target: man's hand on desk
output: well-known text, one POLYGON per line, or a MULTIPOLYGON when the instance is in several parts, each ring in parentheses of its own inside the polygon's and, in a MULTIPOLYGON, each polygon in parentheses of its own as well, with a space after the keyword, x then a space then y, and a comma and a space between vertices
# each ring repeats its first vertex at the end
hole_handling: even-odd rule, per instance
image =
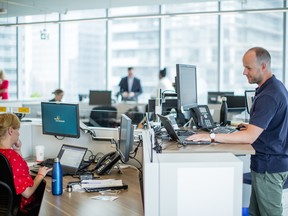
POLYGON ((199 133, 195 134, 194 134, 186 138, 186 140, 197 141, 211 141, 210 134, 206 133, 200 134, 202 133, 197 134, 199 133))

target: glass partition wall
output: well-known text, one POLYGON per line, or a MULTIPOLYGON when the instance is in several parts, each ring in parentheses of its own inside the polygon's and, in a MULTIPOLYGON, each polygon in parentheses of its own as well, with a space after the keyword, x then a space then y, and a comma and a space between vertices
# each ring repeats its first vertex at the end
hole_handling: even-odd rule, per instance
POLYGON ((4 19, 0 19, 0 67, 5 69, 7 78, 10 82, 10 99, 24 99, 39 98, 47 100, 53 97, 52 92, 57 88, 61 88, 65 91, 63 102, 77 102, 80 94, 88 94, 90 90, 111 90, 113 99, 117 101, 116 95, 121 77, 127 76, 127 67, 135 67, 135 77, 140 78, 143 90, 143 94, 139 98, 139 102, 147 103, 148 99, 153 95, 158 81, 158 74, 160 69, 167 67, 167 77, 174 82, 177 63, 197 65, 198 75, 198 96, 200 105, 207 103, 207 91, 233 91, 237 94, 244 94, 244 90, 253 88, 243 75, 242 56, 247 49, 253 46, 262 46, 268 49, 272 56, 272 68, 275 76, 287 84, 288 80, 287 72, 287 16, 283 9, 288 9, 284 1, 276 0, 272 1, 268 0, 249 0, 245 1, 199 2, 193 3, 114 8, 115 9, 100 9, 70 12, 65 15, 52 14, 4 19), (34 24, 40 21, 41 24, 34 24))

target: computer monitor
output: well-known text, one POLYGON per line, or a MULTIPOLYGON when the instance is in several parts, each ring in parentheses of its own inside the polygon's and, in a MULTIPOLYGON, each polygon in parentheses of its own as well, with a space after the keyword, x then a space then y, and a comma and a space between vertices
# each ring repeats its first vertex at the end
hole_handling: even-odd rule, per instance
POLYGON ((234 94, 234 96, 230 95, 226 95, 227 101, 228 112, 240 112, 244 111, 246 107, 245 100, 245 96, 239 95, 235 96, 234 94))
POLYGON ((184 111, 188 111, 192 108, 197 107, 197 81, 196 66, 192 65, 180 64, 176 64, 176 90, 178 98, 178 110, 181 110, 182 107, 184 111))
POLYGON ((121 120, 119 132, 119 139, 118 146, 117 150, 121 157, 121 161, 123 162, 127 162, 129 159, 129 155, 133 148, 134 136, 134 128, 132 124, 132 120, 127 116, 124 114, 121 115, 121 120))
POLYGON ((249 115, 250 113, 250 112, 255 96, 255 90, 245 90, 245 100, 246 110, 249 115))
POLYGON ((94 90, 90 90, 89 97, 89 105, 111 105, 111 91, 102 91, 94 90))
POLYGON ((222 102, 222 97, 226 97, 228 95, 232 95, 233 97, 234 93, 234 92, 225 91, 227 92, 218 91, 214 91, 216 92, 209 91, 208 94, 208 99, 207 97, 208 101, 207 100, 208 104, 221 104, 222 102))
POLYGON ((79 138, 80 137, 79 114, 79 105, 77 104, 59 103, 45 102, 41 102, 42 124, 42 130, 43 134, 50 135, 65 137, 79 138))

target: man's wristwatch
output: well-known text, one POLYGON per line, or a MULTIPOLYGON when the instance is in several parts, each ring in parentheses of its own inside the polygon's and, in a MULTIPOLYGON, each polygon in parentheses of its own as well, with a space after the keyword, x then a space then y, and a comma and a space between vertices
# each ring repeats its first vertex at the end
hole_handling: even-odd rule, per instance
POLYGON ((216 134, 214 133, 210 133, 210 136, 211 142, 215 142, 215 140, 216 134))

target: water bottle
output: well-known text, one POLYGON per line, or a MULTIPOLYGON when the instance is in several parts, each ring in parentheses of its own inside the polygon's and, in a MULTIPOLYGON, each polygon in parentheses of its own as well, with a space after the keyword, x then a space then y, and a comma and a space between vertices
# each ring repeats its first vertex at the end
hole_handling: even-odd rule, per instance
POLYGON ((61 195, 63 191, 63 181, 62 168, 60 163, 59 158, 55 158, 54 160, 52 174, 52 194, 55 195, 61 195))
POLYGON ((220 112, 220 125, 223 126, 227 125, 227 114, 228 110, 227 103, 227 99, 226 97, 222 97, 222 102, 220 112))

